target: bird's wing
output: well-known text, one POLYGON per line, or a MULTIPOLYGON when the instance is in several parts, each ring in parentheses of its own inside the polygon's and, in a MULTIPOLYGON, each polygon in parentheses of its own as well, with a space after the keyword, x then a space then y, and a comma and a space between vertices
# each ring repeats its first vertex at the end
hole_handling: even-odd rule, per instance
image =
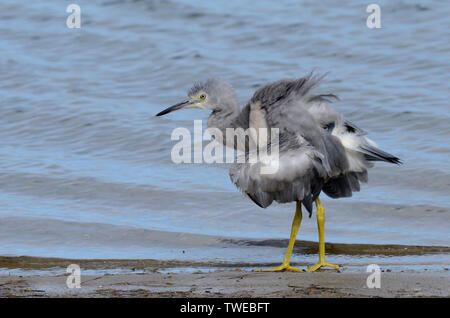
MULTIPOLYGON (((311 202, 319 195, 324 181, 345 172, 348 165, 343 147, 337 138, 325 132, 310 113, 306 109, 303 104, 324 99, 325 95, 311 95, 311 90, 317 85, 320 78, 310 76, 295 80, 284 80, 269 84, 257 90, 247 106, 250 111, 249 126, 252 126, 252 115, 255 119, 255 125, 261 125, 260 115, 264 114, 265 120, 263 124, 269 128, 278 128, 279 136, 278 146, 279 150, 279 157, 268 155, 255 163, 247 162, 234 165, 230 171, 231 180, 256 203, 263 207, 270 205, 273 200, 280 202, 302 201, 308 210, 311 211, 311 202), (273 173, 262 173, 262 168, 269 168, 277 165, 278 169, 273 173), (256 115, 251 113, 253 110, 258 111, 256 115)), ((272 149, 274 145, 270 144, 268 148, 272 149)))
POLYGON ((244 162, 233 164, 230 170, 230 176, 232 181, 240 190, 251 198, 255 203, 264 208, 270 205, 274 200, 281 203, 296 201, 302 201, 305 207, 311 212, 312 208, 312 203, 319 194, 321 190, 323 182, 328 176, 328 171, 324 162, 324 156, 305 141, 303 143, 295 141, 283 134, 278 145, 269 144, 267 152, 263 154, 259 153, 258 161, 252 162, 249 158, 252 153, 246 153, 244 162), (279 154, 274 153, 274 148, 278 146, 279 154))
POLYGON ((338 175, 347 169, 347 163, 345 154, 342 145, 336 137, 325 132, 318 121, 308 110, 310 104, 314 104, 327 100, 333 96, 332 94, 313 94, 313 90, 317 87, 323 77, 310 75, 303 78, 291 80, 281 80, 264 86, 256 91, 249 104, 259 103, 261 108, 265 111, 268 127, 280 129, 280 136, 286 136, 290 141, 299 139, 303 142, 304 141, 316 151, 322 154, 324 158, 323 161, 324 166, 330 176, 338 175))

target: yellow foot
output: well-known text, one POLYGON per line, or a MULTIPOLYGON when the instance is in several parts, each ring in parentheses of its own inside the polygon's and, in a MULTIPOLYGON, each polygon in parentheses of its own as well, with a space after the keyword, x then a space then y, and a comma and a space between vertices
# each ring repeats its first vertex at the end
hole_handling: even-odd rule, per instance
POLYGON ((325 263, 319 263, 312 266, 305 270, 308 271, 315 271, 319 269, 319 268, 326 267, 330 267, 335 269, 339 269, 339 266, 334 264, 327 263, 323 262, 325 263))
POLYGON ((288 264, 283 264, 274 268, 268 269, 255 269, 252 271, 257 272, 269 272, 286 271, 303 272, 304 270, 299 268, 293 267, 288 264))

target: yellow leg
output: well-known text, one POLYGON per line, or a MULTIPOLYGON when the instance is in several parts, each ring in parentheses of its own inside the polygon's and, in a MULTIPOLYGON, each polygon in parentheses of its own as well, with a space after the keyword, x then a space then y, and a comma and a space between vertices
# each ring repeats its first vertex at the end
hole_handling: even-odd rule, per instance
POLYGON ((315 271, 320 268, 323 267, 329 267, 337 269, 339 269, 339 265, 330 264, 325 262, 325 246, 324 231, 325 215, 323 207, 318 197, 315 202, 316 204, 316 209, 317 219, 319 238, 319 263, 316 264, 308 268, 307 271, 315 271))
POLYGON ((284 271, 293 271, 300 272, 305 270, 293 267, 289 265, 290 259, 293 249, 295 241, 302 219, 301 202, 297 202, 296 206, 296 210, 292 225, 290 239, 283 263, 281 265, 271 269, 254 269, 254 271, 263 272, 284 271))

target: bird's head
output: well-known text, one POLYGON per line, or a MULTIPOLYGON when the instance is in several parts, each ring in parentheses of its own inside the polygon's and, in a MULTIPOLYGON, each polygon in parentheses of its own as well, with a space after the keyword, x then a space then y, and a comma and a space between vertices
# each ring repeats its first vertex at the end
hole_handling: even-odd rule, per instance
POLYGON ((188 99, 174 105, 158 113, 156 116, 161 116, 180 109, 197 108, 215 111, 228 108, 236 108, 237 102, 233 88, 228 84, 215 79, 210 79, 204 82, 194 84, 188 91, 188 99))

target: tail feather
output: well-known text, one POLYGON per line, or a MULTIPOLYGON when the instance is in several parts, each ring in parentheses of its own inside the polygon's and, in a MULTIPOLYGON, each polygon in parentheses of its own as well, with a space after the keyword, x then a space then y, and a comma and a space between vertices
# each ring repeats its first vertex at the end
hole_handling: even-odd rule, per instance
POLYGON ((383 161, 399 165, 400 164, 402 164, 402 162, 399 158, 380 149, 376 147, 369 145, 365 145, 361 147, 362 152, 363 152, 366 159, 366 160, 371 161, 383 161))

